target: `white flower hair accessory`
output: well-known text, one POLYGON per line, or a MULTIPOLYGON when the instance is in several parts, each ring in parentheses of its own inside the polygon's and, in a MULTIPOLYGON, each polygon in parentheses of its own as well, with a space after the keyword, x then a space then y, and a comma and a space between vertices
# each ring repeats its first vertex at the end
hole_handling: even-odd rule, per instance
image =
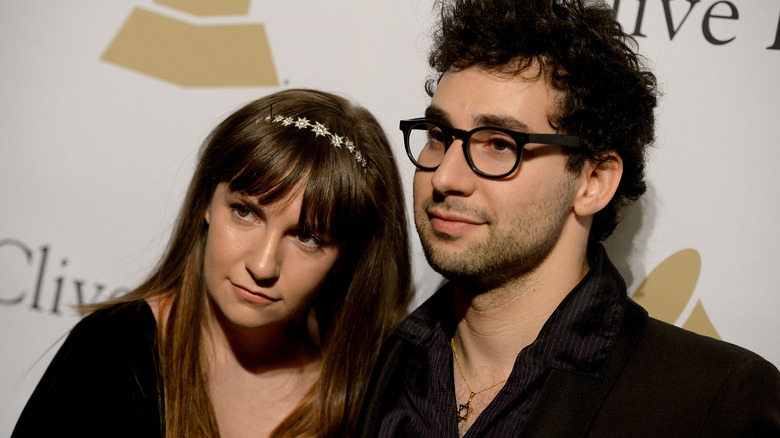
POLYGON ((352 154, 359 165, 364 169, 367 167, 367 161, 360 150, 354 144, 349 138, 340 136, 329 131, 324 125, 314 120, 313 123, 304 117, 295 117, 279 115, 274 116, 268 115, 263 120, 270 123, 279 123, 285 126, 293 126, 299 130, 309 128, 315 134, 315 138, 321 136, 327 137, 334 148, 339 149, 344 148, 352 154))

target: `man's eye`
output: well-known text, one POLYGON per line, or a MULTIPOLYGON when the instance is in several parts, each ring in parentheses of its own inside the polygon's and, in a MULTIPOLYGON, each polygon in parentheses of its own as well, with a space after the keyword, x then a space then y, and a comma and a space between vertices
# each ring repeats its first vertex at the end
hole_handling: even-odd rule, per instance
POLYGON ((497 151, 502 151, 509 150, 513 151, 516 150, 516 146, 514 142, 506 141, 502 139, 494 139, 492 142, 492 147, 497 151))
POLYGON ((440 142, 440 143, 444 143, 444 135, 441 129, 435 126, 429 126, 428 129, 428 136, 431 141, 440 142))
POLYGON ((469 142, 471 149, 481 153, 504 154, 515 154, 517 150, 517 146, 513 138, 499 131, 486 130, 482 130, 475 133, 471 138, 469 142))

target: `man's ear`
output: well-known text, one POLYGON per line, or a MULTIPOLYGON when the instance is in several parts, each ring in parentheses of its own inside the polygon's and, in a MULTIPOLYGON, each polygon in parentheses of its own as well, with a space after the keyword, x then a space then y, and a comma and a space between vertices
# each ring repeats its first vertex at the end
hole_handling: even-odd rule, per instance
POLYGON ((587 161, 584 165, 580 176, 581 180, 580 187, 574 202, 574 213, 581 217, 591 216, 601 210, 610 202, 616 191, 622 177, 623 165, 621 157, 616 152, 607 152, 598 160, 587 161))

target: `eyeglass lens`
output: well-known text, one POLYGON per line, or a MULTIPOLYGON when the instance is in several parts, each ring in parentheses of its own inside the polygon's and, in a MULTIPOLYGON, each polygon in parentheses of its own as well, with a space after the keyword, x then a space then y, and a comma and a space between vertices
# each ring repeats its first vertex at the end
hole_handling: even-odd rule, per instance
MULTIPOLYGON (((477 169, 487 175, 501 175, 511 171, 517 162, 518 148, 514 139, 506 133, 490 129, 481 129, 472 133, 470 137, 463 140, 468 142, 467 151, 468 157, 477 169)), ((420 123, 411 127, 408 140, 411 153, 419 165, 428 168, 434 168, 441 164, 445 154, 445 141, 446 134, 436 125, 425 123, 420 123)))

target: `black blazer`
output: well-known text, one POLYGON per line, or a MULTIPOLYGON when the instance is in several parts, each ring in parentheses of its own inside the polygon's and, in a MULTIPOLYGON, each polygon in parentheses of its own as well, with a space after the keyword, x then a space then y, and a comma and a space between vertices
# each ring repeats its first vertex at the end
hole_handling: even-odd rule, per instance
MULTIPOLYGON (((690 332, 648 317, 647 312, 629 299, 621 328, 604 379, 592 379, 556 369, 546 370, 543 388, 517 437, 780 437, 780 373, 772 364, 753 353, 740 347, 690 332)), ((384 413, 390 410, 407 385, 420 384, 414 381, 415 369, 425 365, 425 354, 401 338, 393 336, 385 346, 373 375, 359 420, 356 437, 377 437, 384 413)))

